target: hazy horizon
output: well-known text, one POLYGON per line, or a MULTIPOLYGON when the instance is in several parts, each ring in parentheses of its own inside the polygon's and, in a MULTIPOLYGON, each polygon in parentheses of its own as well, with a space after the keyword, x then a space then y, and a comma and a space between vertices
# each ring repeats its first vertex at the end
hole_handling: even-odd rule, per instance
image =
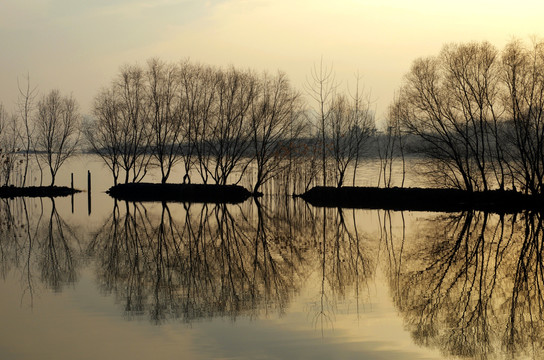
POLYGON ((301 91, 315 63, 322 58, 325 63, 334 67, 337 79, 345 87, 359 73, 367 91, 371 91, 379 121, 415 58, 438 54, 443 45, 451 42, 488 41, 500 49, 513 38, 530 41, 530 37, 542 35, 541 15, 544 11, 544 3, 533 1, 508 2, 486 1, 460 1, 448 3, 421 0, 408 2, 394 0, 377 2, 348 0, 333 2, 319 1, 219 0, 207 1, 185 0, 137 1, 119 0, 82 3, 65 0, 8 0, 3 3, 0 15, 0 43, 4 45, 0 62, 0 102, 9 110, 14 110, 18 92, 17 85, 29 73, 32 87, 37 87, 41 94, 57 88, 64 94, 72 94, 78 100, 83 114, 88 113, 94 97, 101 88, 109 84, 124 63, 144 63, 148 59, 156 56, 166 61, 177 61, 188 58, 194 61, 221 66, 232 66, 273 73, 280 70, 286 73, 294 86, 301 91))

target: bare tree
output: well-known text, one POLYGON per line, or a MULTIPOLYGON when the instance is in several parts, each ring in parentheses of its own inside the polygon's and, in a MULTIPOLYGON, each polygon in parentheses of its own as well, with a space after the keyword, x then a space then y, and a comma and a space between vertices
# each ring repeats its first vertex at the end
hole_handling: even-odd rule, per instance
POLYGON ((354 119, 353 134, 353 140, 355 144, 355 157, 353 160, 353 172, 352 185, 355 186, 358 167, 361 154, 366 144, 376 129, 374 113, 371 108, 372 102, 370 92, 365 92, 364 87, 362 89, 361 87, 359 74, 356 75, 355 91, 350 93, 352 105, 352 110, 354 119))
POLYGON ((383 179, 383 185, 387 188, 391 187, 393 179, 393 165, 396 155, 395 151, 396 149, 396 135, 395 137, 396 130, 388 119, 385 125, 385 130, 383 134, 379 134, 376 139, 377 141, 378 154, 380 159, 380 173, 378 181, 378 188, 383 179))
MULTIPOLYGON (((493 130, 499 121, 503 111, 499 99, 500 94, 498 50, 487 42, 446 46, 441 53, 445 70, 445 89, 453 98, 447 108, 446 117, 452 118, 451 122, 463 127, 456 132, 463 134, 462 140, 466 147, 468 155, 472 160, 474 171, 474 178, 478 178, 483 190, 489 189, 490 173, 494 170, 493 163, 494 150, 498 140, 493 137, 493 130)), ((500 181, 505 178, 500 176, 496 179, 500 181)), ((503 184, 498 184, 503 188, 503 184)))
POLYGON ((299 94, 292 89, 287 78, 283 72, 274 77, 265 74, 261 77, 258 95, 251 107, 251 129, 256 168, 256 177, 252 192, 257 193, 262 185, 279 172, 283 167, 289 165, 286 161, 290 153, 288 146, 289 137, 297 136, 301 131, 301 127, 297 120, 300 110, 299 94))
POLYGON ((30 162, 30 154, 32 147, 32 139, 33 135, 32 118, 35 105, 34 105, 37 94, 37 89, 30 86, 30 76, 26 75, 26 86, 23 87, 18 81, 18 88, 19 92, 18 101, 18 105, 19 115, 24 127, 22 135, 23 148, 25 157, 23 178, 22 181, 22 186, 25 186, 27 178, 30 162))
POLYGON ((405 152, 406 142, 405 135, 402 126, 403 121, 408 117, 405 106, 397 99, 389 108, 385 124, 385 132, 384 137, 378 137, 378 149, 381 165, 380 172, 381 174, 379 182, 383 179, 385 187, 391 187, 393 179, 393 165, 399 157, 402 164, 402 174, 401 187, 403 187, 405 182, 406 172, 405 152))
POLYGON ((366 103, 363 111, 358 94, 352 101, 346 95, 336 95, 331 105, 331 110, 327 122, 330 141, 331 142, 330 151, 334 161, 334 168, 337 188, 343 186, 345 179, 346 172, 350 166, 353 166, 353 171, 356 172, 357 167, 364 143, 370 136, 374 129, 374 119, 370 112, 369 103, 366 103))
POLYGON ((59 169, 68 158, 74 154, 79 140, 79 115, 77 103, 73 97, 63 97, 58 90, 53 90, 39 101, 35 122, 37 133, 35 140, 35 150, 38 154, 38 158, 47 165, 50 171, 51 179, 51 186, 55 185, 55 178, 59 169))
POLYGON ((150 144, 148 108, 145 101, 145 83, 144 72, 141 67, 134 65, 131 66, 127 65, 122 68, 117 81, 113 83, 114 94, 120 106, 120 123, 121 129, 120 133, 121 155, 120 167, 125 171, 125 183, 130 181, 135 182, 141 181, 146 174, 151 157, 149 151, 150 144))
POLYGON ((198 64, 193 64, 186 60, 180 64, 180 85, 179 89, 181 106, 180 115, 182 119, 183 137, 185 144, 183 148, 184 165, 185 173, 183 179, 184 183, 191 181, 190 176, 190 172, 194 162, 193 155, 197 156, 197 170, 201 177, 203 182, 206 183, 209 175, 206 169, 210 168, 210 155, 206 148, 205 140, 208 135, 212 120, 213 108, 216 96, 215 90, 216 86, 217 78, 215 70, 211 67, 198 64))
POLYGON ((121 151, 122 147, 121 140, 122 136, 121 131, 121 123, 120 104, 115 97, 114 90, 110 89, 103 89, 94 100, 93 111, 94 118, 90 121, 84 124, 83 128, 85 136, 94 152, 99 155, 111 172, 114 180, 114 185, 117 185, 120 171, 121 151))
POLYGON ((331 110, 331 104, 338 85, 336 82, 332 66, 328 67, 323 64, 323 59, 321 59, 319 66, 314 64, 311 73, 311 78, 308 82, 307 86, 307 90, 312 99, 317 103, 316 115, 317 125, 321 139, 321 151, 323 186, 327 186, 327 143, 326 126, 331 110))
POLYGON ((182 123, 182 109, 180 105, 178 94, 179 81, 178 80, 178 70, 176 66, 172 64, 167 64, 155 58, 148 61, 148 66, 146 74, 147 78, 147 95, 150 109, 149 109, 151 145, 152 153, 160 168, 161 172, 161 182, 165 184, 169 176, 174 165, 181 160, 180 152, 183 132, 182 123))
POLYGON ((497 50, 487 42, 445 46, 439 57, 432 57, 416 60, 407 76, 399 97, 396 103, 408 107, 404 110, 408 114, 403 125, 423 141, 422 151, 431 159, 437 174, 446 184, 471 191, 476 190, 486 190, 490 188, 490 174, 495 173, 495 178, 503 184, 504 175, 496 173, 505 170, 494 166, 499 140, 493 136, 500 122, 503 111, 500 105, 500 88, 497 50))
POLYGON ((146 174, 151 159, 150 144, 150 135, 149 104, 146 100, 145 77, 144 71, 138 66, 127 66, 122 67, 118 76, 109 89, 103 89, 95 99, 93 109, 94 119, 87 126, 86 136, 95 152, 100 156, 112 172, 115 185, 122 169, 124 173, 124 182, 140 182, 146 174))
POLYGON ((6 186, 15 181, 14 176, 16 169, 20 164, 18 153, 19 151, 18 144, 19 130, 16 116, 9 114, 4 108, 2 104, 0 104, 0 184, 6 186))
POLYGON ((209 131, 205 131, 204 142, 206 147, 205 151, 209 151, 213 161, 212 168, 206 166, 205 170, 217 184, 226 184, 230 175, 237 170, 239 174, 235 183, 239 182, 248 166, 251 159, 245 157, 251 144, 251 131, 249 123, 250 108, 257 94, 257 79, 252 73, 239 71, 233 67, 225 71, 218 71, 217 77, 215 101, 213 105, 213 116, 208 127, 209 131))
POLYGON ((402 125, 409 131, 423 140, 422 150, 444 183, 471 191, 476 190, 500 189, 521 187, 523 192, 529 194, 542 194, 544 188, 544 41, 535 39, 531 48, 516 39, 503 48, 502 54, 487 42, 444 46, 440 56, 416 60, 393 107, 402 112, 404 119, 402 125))
POLYGON ((542 194, 544 190, 544 41, 534 40, 532 48, 528 48, 519 41, 513 41, 504 48, 502 59, 504 81, 507 87, 506 106, 508 117, 511 121, 508 126, 509 138, 512 145, 508 159, 508 165, 512 166, 512 175, 516 183, 521 184, 524 193, 542 194))

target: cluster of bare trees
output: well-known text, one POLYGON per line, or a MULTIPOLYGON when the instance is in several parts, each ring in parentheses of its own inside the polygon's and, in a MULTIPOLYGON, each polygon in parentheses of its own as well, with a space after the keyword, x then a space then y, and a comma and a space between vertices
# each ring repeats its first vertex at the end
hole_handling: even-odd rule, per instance
POLYGON ((286 190, 292 185, 292 192, 306 188, 321 181, 327 186, 327 177, 333 178, 337 186, 342 186, 351 168, 354 183, 363 148, 374 129, 374 119, 369 100, 359 86, 359 78, 353 93, 341 94, 329 68, 314 69, 308 93, 317 101, 316 112, 310 111, 299 92, 294 89, 284 73, 260 74, 232 67, 221 68, 185 61, 170 63, 151 58, 145 66, 124 65, 109 86, 99 92, 92 107, 92 113, 81 127, 77 102, 70 96, 64 96, 56 89, 39 98, 27 78, 26 87, 19 86, 20 95, 16 112, 12 115, 0 107, 0 133, 1 183, 26 186, 31 163, 37 165, 42 180, 44 171, 48 171, 53 186, 60 167, 77 150, 81 129, 92 151, 100 156, 111 172, 114 182, 141 182, 151 168, 160 169, 161 183, 166 183, 177 165, 183 166, 183 182, 189 182, 196 177, 199 182, 220 184, 239 183, 245 175, 256 194, 271 178, 281 178, 286 190))
POLYGON ((541 194, 544 189, 544 128, 543 124, 544 94, 544 42, 535 40, 530 47, 519 41, 512 41, 501 52, 487 42, 446 45, 438 56, 416 59, 407 75, 398 97, 391 108, 391 119, 401 131, 414 134, 422 141, 419 150, 429 159, 435 179, 444 184, 472 191, 494 189, 521 188, 524 193, 541 194))
POLYGON ((76 151, 79 140, 80 124, 80 116, 77 103, 72 96, 64 96, 57 90, 52 90, 36 102, 37 94, 36 89, 31 89, 29 81, 27 78, 27 87, 19 87, 20 95, 16 111, 10 115, 0 103, 0 185, 26 185, 30 167, 32 161, 39 169, 41 185, 44 171, 48 171, 51 180, 50 184, 54 186, 57 173, 66 160, 76 151))
MULTIPOLYGON (((129 65, 122 67, 113 82, 96 96, 91 115, 83 128, 88 143, 110 169, 115 183, 141 181, 152 166, 160 169, 162 183, 168 182, 176 165, 184 166, 183 182, 190 182, 195 178, 204 183, 239 183, 245 175, 256 194, 272 177, 281 178, 286 188, 296 181, 306 189, 312 184, 343 186, 352 174, 354 186, 364 146, 376 139, 381 163, 380 181, 387 187, 392 185, 393 163, 407 151, 406 134, 419 141, 410 141, 424 157, 429 174, 439 184, 474 191, 497 189, 519 189, 528 194, 543 194, 544 187, 544 41, 534 40, 531 46, 513 40, 500 51, 487 42, 446 45, 439 55, 416 59, 388 112, 384 134, 375 137, 374 115, 368 94, 361 90, 358 77, 355 88, 341 93, 331 68, 322 63, 313 67, 307 89, 314 106, 308 106, 283 73, 261 74, 232 67, 221 68, 189 62, 169 63, 156 59, 149 60, 145 66, 129 65)), ((48 170, 53 185, 60 166, 76 151, 80 129, 77 102, 70 96, 63 96, 55 89, 39 99, 27 82, 27 87, 21 87, 17 111, 11 115, 0 105, 0 184, 26 185, 30 160, 36 160, 41 175, 48 170)))
POLYGON ((269 179, 287 174, 298 177, 308 184, 315 181, 317 157, 322 156, 323 181, 326 185, 327 172, 333 174, 338 186, 343 186, 348 168, 357 168, 364 144, 374 130, 374 120, 368 101, 358 86, 350 96, 337 93, 334 85, 328 85, 328 74, 316 74, 310 90, 321 109, 313 119, 302 100, 300 93, 294 90, 285 74, 260 74, 231 67, 225 69, 184 61, 177 63, 167 63, 158 59, 150 59, 144 67, 135 65, 122 67, 116 79, 96 97, 93 109, 93 118, 85 128, 85 133, 93 150, 100 155, 111 171, 115 184, 123 174, 125 183, 141 181, 151 166, 160 167, 163 183, 168 181, 175 164, 180 163, 184 166, 183 182, 190 182, 195 176, 203 183, 213 182, 219 184, 238 183, 244 175, 249 175, 254 192, 258 192, 269 179), (329 92, 318 97, 318 92, 329 92), (302 175, 300 167, 306 168, 302 175), (316 121, 318 116, 323 122, 316 121))
POLYGON ((203 184, 212 181, 219 184, 237 183, 249 168, 256 174, 254 186, 255 192, 285 164, 290 136, 301 133, 301 103, 299 94, 292 88, 286 76, 282 73, 272 76, 265 74, 260 76, 248 71, 242 71, 234 68, 222 69, 186 61, 176 64, 150 59, 146 67, 134 66, 124 66, 109 88, 102 90, 96 98, 93 110, 94 120, 87 125, 85 133, 92 147, 103 159, 110 169, 116 184, 122 171, 125 182, 141 180, 150 166, 160 167, 163 183, 167 181, 175 164, 182 162, 185 170, 183 181, 190 182, 192 176, 199 176, 203 184))

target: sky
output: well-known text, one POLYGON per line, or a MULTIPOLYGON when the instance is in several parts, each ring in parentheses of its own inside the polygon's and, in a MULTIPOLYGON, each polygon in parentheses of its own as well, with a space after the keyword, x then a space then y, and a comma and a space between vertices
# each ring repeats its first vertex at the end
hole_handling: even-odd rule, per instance
POLYGON ((0 5, 0 102, 9 110, 16 108, 19 83, 25 84, 26 76, 41 95, 58 88, 65 95, 71 94, 78 100, 82 114, 90 113, 93 100, 100 89, 109 86, 123 64, 143 64, 153 56, 168 61, 190 60, 211 65, 245 67, 260 72, 276 73, 279 69, 287 74, 294 87, 304 92, 313 67, 321 62, 333 69, 342 90, 354 86, 357 73, 366 91, 370 93, 378 119, 382 118, 415 58, 438 54, 445 44, 487 40, 499 49, 514 38, 530 42, 531 36, 544 37, 544 1, 462 0, 451 1, 421 0, 135 0, 1 0, 0 5))

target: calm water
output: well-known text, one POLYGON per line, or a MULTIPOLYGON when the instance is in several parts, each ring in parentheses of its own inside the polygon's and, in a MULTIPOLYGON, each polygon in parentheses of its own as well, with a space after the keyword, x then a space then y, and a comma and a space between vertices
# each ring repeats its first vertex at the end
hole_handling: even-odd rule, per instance
MULTIPOLYGON (((68 171, 74 171, 76 187, 85 188, 87 169, 94 173, 90 209, 86 192, 72 198, 0 200, 0 314, 3 324, 0 330, 0 359, 361 359, 542 358, 544 264, 542 260, 542 216, 532 213, 503 216, 473 212, 449 214, 313 208, 302 201, 278 196, 266 196, 258 202, 249 200, 239 205, 168 204, 115 202, 102 192, 111 185, 109 176, 91 156, 74 160, 60 179, 69 179, 68 171)), ((359 182, 375 186, 371 165, 359 182)))

